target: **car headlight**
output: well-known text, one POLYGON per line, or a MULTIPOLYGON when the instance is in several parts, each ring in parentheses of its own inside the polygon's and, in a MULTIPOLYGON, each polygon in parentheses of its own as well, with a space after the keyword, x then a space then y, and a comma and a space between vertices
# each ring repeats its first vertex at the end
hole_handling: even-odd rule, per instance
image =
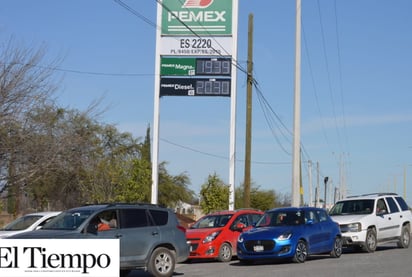
POLYGON ((278 240, 287 240, 291 238, 292 234, 292 232, 286 232, 282 234, 278 237, 278 240))
POLYGON ((361 223, 350 223, 352 224, 348 224, 347 227, 347 231, 350 232, 360 232, 361 230, 361 223))
POLYGON ((214 232, 208 235, 203 241, 203 243, 207 243, 213 241, 220 233, 220 231, 215 231, 217 232, 214 232))

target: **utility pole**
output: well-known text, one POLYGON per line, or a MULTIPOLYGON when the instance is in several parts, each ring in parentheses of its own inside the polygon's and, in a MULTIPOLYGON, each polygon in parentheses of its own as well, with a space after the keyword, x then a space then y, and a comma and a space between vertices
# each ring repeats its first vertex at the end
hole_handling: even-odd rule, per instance
POLYGON ((308 162, 308 179, 309 201, 309 206, 314 206, 312 194, 312 162, 310 159, 308 162))
POLYGON ((247 72, 247 91, 246 124, 246 134, 245 157, 245 165, 244 188, 244 207, 246 208, 250 207, 250 199, 251 177, 251 156, 252 120, 252 98, 253 76, 253 14, 249 14, 248 31, 248 49, 247 72))
POLYGON ((300 165, 301 161, 300 154, 300 92, 300 82, 301 74, 300 76, 301 58, 301 0, 296 0, 296 30, 295 69, 295 73, 294 114, 293 142, 293 146, 292 179, 292 206, 299 206, 300 201, 299 197, 300 189, 300 165))
POLYGON ((324 179, 324 188, 325 186, 324 193, 324 207, 326 210, 327 206, 327 194, 328 188, 327 184, 328 184, 329 177, 326 176, 324 179))
POLYGON ((316 165, 317 177, 316 194, 315 199, 316 197, 316 207, 320 207, 320 177, 319 162, 317 162, 316 165))

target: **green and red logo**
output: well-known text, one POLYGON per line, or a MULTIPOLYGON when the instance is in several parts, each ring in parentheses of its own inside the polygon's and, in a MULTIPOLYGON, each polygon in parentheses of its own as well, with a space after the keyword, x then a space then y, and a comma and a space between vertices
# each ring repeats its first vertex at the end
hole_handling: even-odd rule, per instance
POLYGON ((183 7, 188 8, 205 8, 211 5, 213 1, 214 0, 186 0, 186 1, 183 6, 183 7))
POLYGON ((224 36, 232 35, 232 0, 219 1, 209 0, 187 0, 183 1, 175 0, 162 0, 162 35, 180 35, 191 36, 200 35, 213 36, 226 35, 224 36))

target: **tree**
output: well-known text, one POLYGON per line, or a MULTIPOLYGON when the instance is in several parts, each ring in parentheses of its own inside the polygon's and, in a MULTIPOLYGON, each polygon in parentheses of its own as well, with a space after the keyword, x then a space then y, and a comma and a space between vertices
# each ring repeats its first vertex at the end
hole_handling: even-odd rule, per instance
POLYGON ((33 172, 26 172, 22 166, 27 162, 27 156, 23 154, 21 149, 25 147, 30 138, 24 129, 25 118, 25 114, 44 105, 48 101, 50 101, 50 97, 56 88, 52 81, 53 65, 42 67, 38 66, 44 59, 46 49, 40 46, 39 50, 31 49, 25 49, 14 47, 12 38, 7 42, 0 45, 0 152, 0 167, 7 170, 7 174, 0 175, 0 179, 9 191, 9 196, 15 200, 8 202, 15 205, 9 207, 9 211, 15 214, 19 211, 20 201, 19 197, 27 184, 27 179, 33 172))
POLYGON ((220 210, 224 210, 228 208, 229 204, 229 186, 224 183, 217 175, 215 172, 213 175, 209 175, 208 178, 207 183, 203 184, 201 187, 200 195, 201 197, 200 205, 204 213, 209 213, 213 211, 220 210))
MULTIPOLYGON (((263 190, 258 186, 252 183, 251 188, 250 196, 251 208, 259 209, 264 211, 265 210, 271 209, 276 207, 280 207, 287 206, 287 203, 285 203, 285 197, 278 193, 274 190, 263 190)), ((243 207, 244 203, 243 198, 244 190, 243 185, 235 189, 235 206, 237 209, 243 207)))
POLYGON ((189 177, 184 173, 174 176, 169 174, 166 169, 166 162, 162 162, 159 167, 159 204, 169 207, 176 207, 179 201, 186 202, 190 202, 194 197, 194 192, 188 188, 190 181, 189 177))

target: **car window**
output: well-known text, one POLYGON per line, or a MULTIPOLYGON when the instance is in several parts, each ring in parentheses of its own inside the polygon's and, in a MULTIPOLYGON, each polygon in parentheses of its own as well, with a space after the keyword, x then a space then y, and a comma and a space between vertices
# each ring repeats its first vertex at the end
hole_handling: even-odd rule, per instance
POLYGON ((45 224, 44 225, 42 229, 67 230, 74 230, 78 228, 94 211, 92 210, 86 210, 82 209, 80 210, 72 209, 74 210, 69 210, 61 213, 57 216, 45 224))
POLYGON ((249 223, 248 218, 246 214, 242 214, 244 215, 239 215, 235 220, 233 224, 234 225, 236 225, 240 223, 246 225, 244 226, 249 226, 249 223))
POLYGON ((28 228, 29 227, 35 222, 41 218, 43 216, 37 215, 28 215, 19 218, 5 226, 4 229, 4 230, 11 231, 23 230, 28 228))
POLYGON ((378 199, 376 208, 376 212, 379 213, 384 213, 388 212, 388 210, 385 202, 383 198, 379 199, 378 199))
POLYGON ((53 217, 50 217, 45 220, 44 220, 38 224, 38 227, 42 227, 43 226, 54 218, 56 216, 51 216, 53 217))
POLYGON ((317 215, 315 211, 310 210, 305 212, 305 222, 309 222, 310 221, 314 223, 318 223, 319 221, 317 215))
POLYGON ((320 222, 323 222, 328 220, 328 217, 326 211, 320 210, 318 212, 317 210, 318 217, 320 222))
POLYGON ((398 196, 397 198, 396 196, 396 199, 399 205, 403 211, 405 211, 409 210, 409 208, 407 204, 402 197, 398 196))
POLYGON ((390 213, 394 213, 399 212, 399 209, 395 202, 395 200, 391 197, 386 197, 386 200, 388 204, 390 209, 390 213))
POLYGON ((156 226, 162 226, 167 224, 168 220, 168 212, 164 211, 156 210, 149 210, 150 213, 153 219, 156 226))
POLYGON ((298 225, 303 224, 305 220, 304 217, 303 213, 300 211, 269 211, 271 212, 266 212, 256 225, 256 227, 262 227, 270 225, 271 226, 298 225))
POLYGON ((329 213, 329 215, 333 216, 334 215, 355 214, 369 214, 373 212, 374 199, 361 199, 359 200, 347 200, 339 202, 336 203, 332 208, 329 213))
POLYGON ((221 215, 212 215, 206 216, 198 220, 195 224, 191 226, 191 229, 208 228, 212 228, 221 227, 225 226, 233 215, 231 214, 223 214, 221 215))
POLYGON ((116 210, 106 210, 104 211, 99 213, 89 222, 92 224, 96 224, 97 226, 97 230, 100 231, 107 231, 109 230, 116 229, 118 225, 117 215, 116 210))
POLYGON ((256 224, 262 216, 261 214, 252 214, 250 215, 251 219, 251 224, 256 224))
POLYGON ((120 227, 123 228, 129 228, 144 227, 149 226, 149 223, 147 215, 145 209, 121 209, 120 212, 120 227))

